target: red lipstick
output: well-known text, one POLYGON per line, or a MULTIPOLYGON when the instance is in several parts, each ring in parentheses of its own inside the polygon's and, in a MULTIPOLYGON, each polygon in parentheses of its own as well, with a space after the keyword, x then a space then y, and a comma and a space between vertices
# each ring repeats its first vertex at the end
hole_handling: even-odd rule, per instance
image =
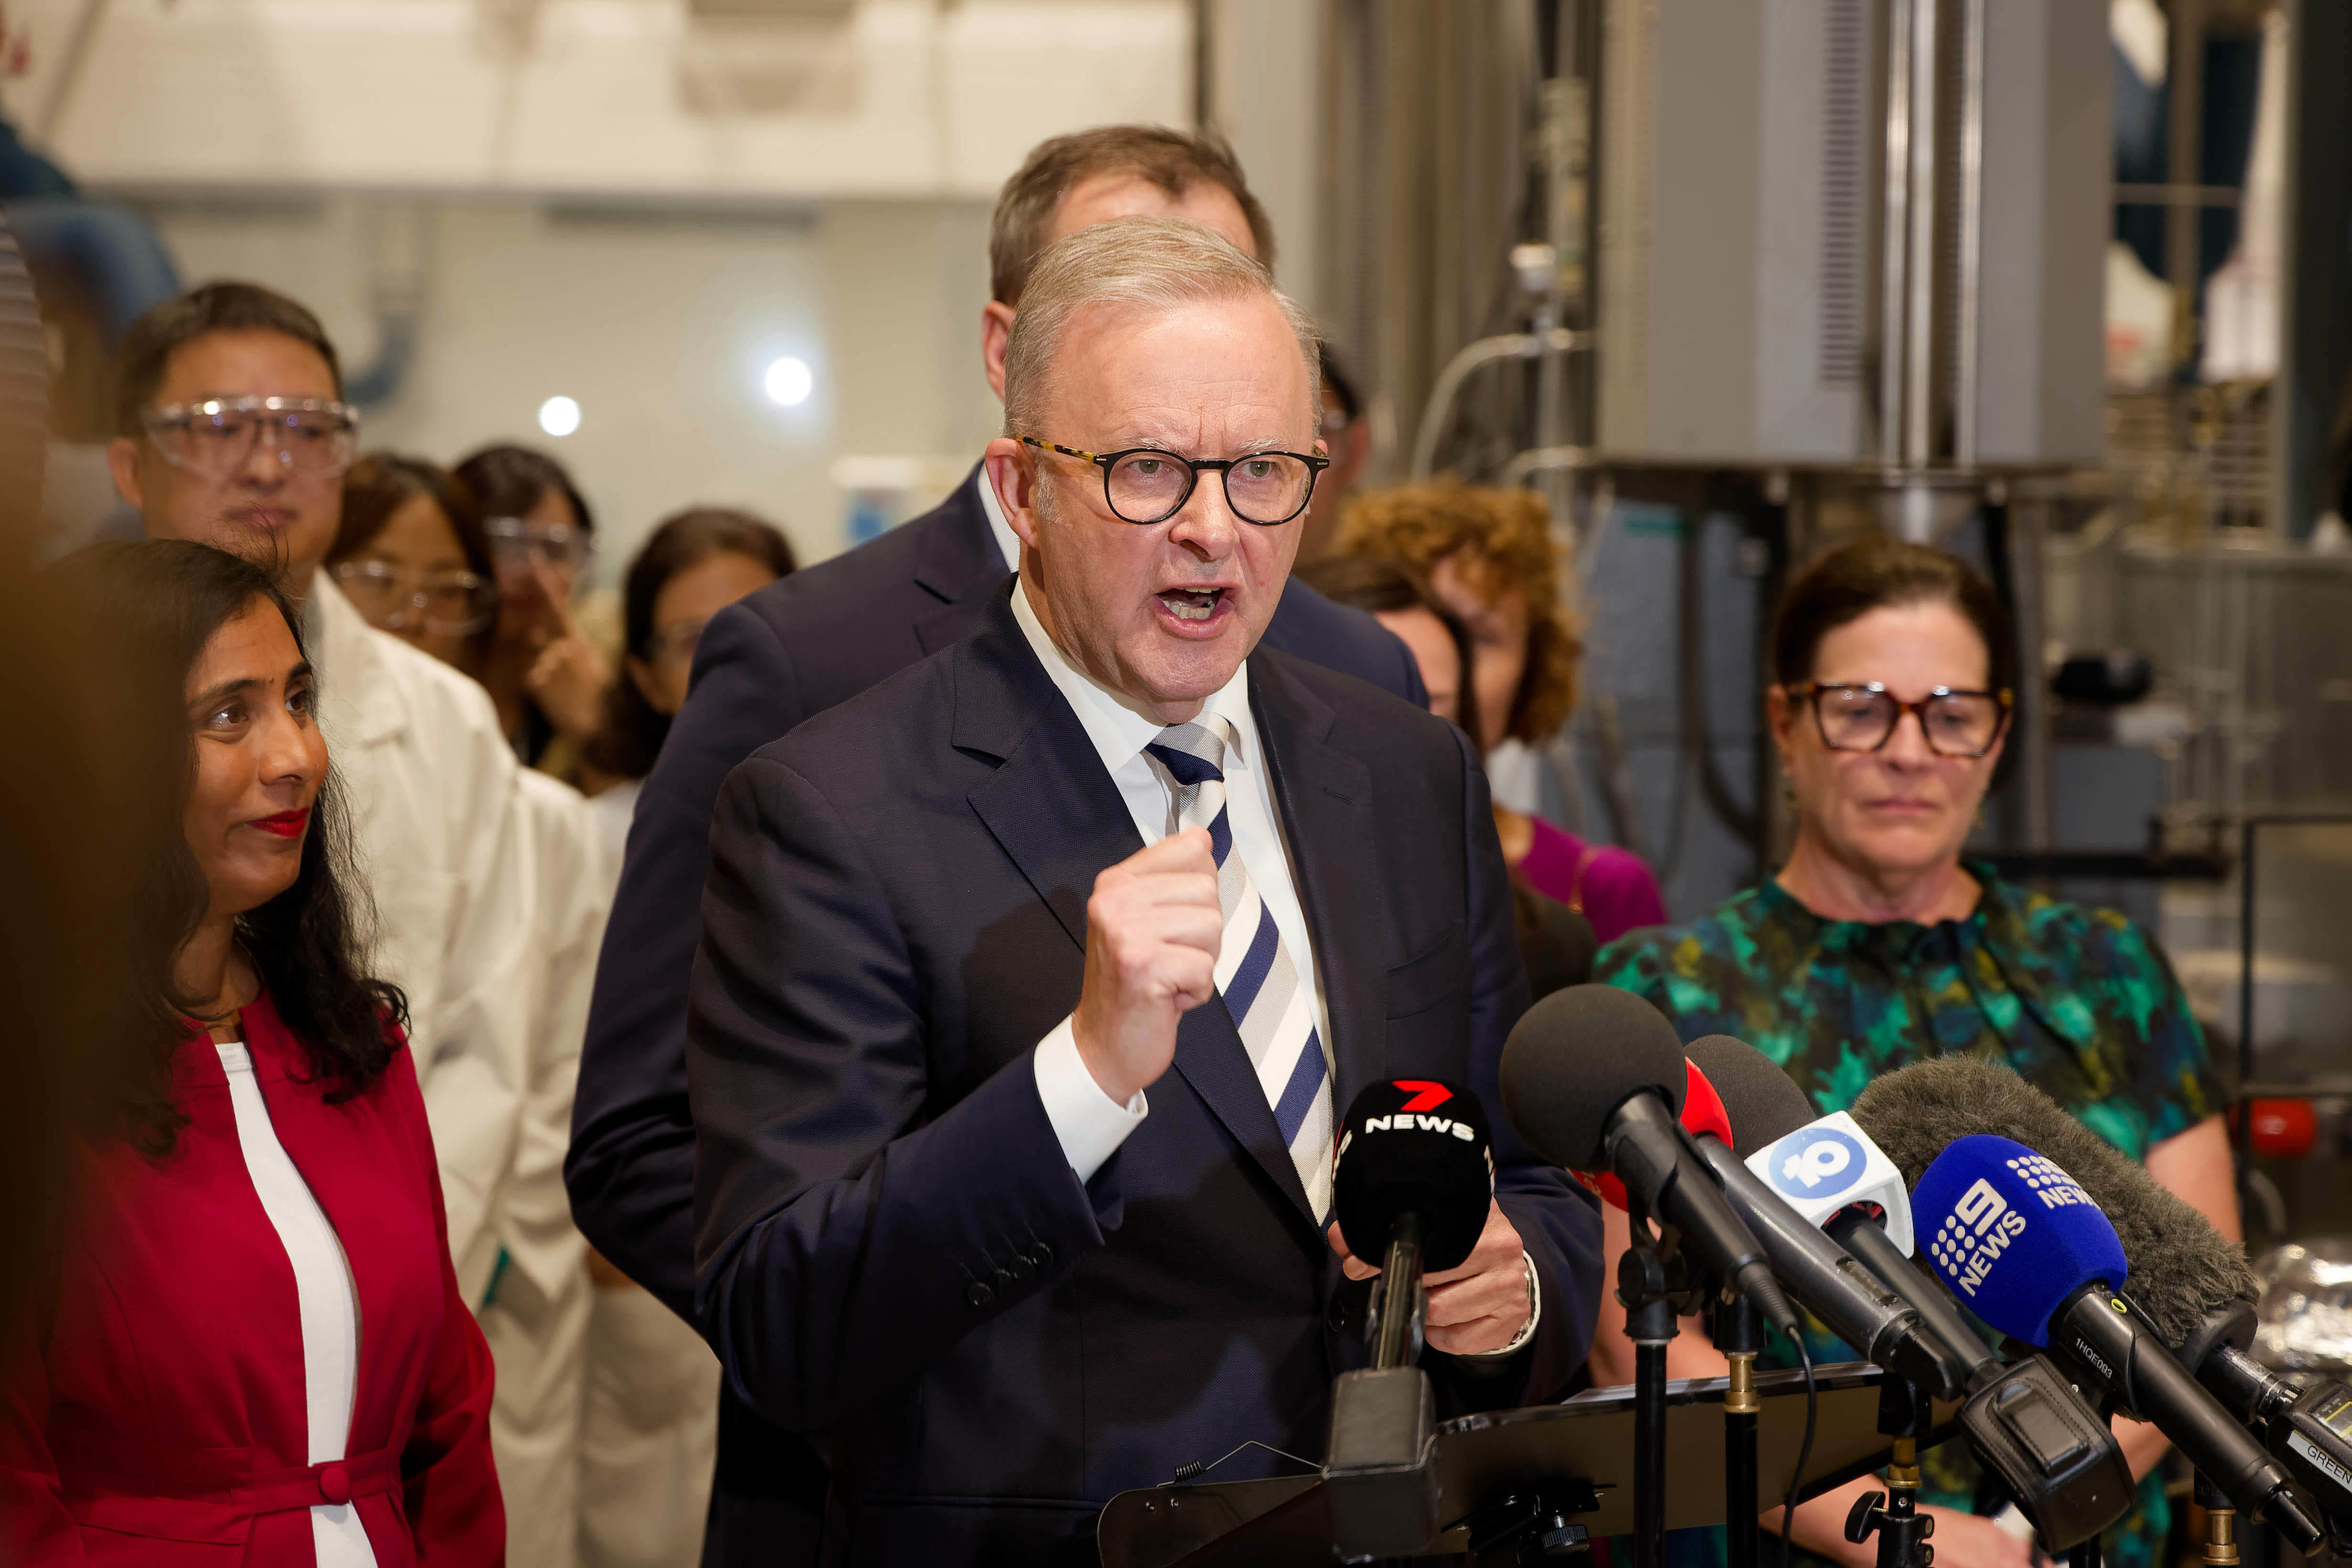
POLYGON ((249 825, 273 835, 288 839, 299 838, 306 830, 311 809, 304 808, 253 820, 249 825))

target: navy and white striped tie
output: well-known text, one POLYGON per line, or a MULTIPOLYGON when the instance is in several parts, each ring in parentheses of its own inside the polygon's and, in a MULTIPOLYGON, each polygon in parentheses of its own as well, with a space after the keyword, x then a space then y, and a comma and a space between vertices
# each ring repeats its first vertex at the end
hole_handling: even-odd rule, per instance
POLYGON ((1177 831, 1207 828, 1217 866, 1224 929, 1214 973, 1220 996, 1245 1047, 1318 1224, 1328 1217, 1331 1196, 1333 1121, 1330 1070, 1317 1024, 1313 998, 1300 978, 1272 916, 1233 845, 1223 768, 1234 731, 1223 716, 1204 712, 1197 721, 1168 727, 1146 750, 1174 780, 1177 831))

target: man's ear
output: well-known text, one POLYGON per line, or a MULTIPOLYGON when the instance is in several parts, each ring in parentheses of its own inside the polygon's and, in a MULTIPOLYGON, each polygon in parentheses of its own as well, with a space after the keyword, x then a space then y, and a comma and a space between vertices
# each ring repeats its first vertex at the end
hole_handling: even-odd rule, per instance
POLYGON ((108 466, 119 496, 128 505, 143 512, 144 504, 138 475, 141 444, 135 438, 118 436, 109 442, 107 449, 108 466))
POLYGON ((991 442, 983 456, 984 480, 993 486, 1009 527, 1025 548, 1037 548, 1035 506, 1039 475, 1028 456, 1028 449, 1010 437, 1000 437, 991 442))
POLYGON ((983 306, 982 328, 984 371, 992 392, 1001 402, 1004 395, 1006 355, 1010 333, 1015 316, 1014 307, 992 299, 983 306))

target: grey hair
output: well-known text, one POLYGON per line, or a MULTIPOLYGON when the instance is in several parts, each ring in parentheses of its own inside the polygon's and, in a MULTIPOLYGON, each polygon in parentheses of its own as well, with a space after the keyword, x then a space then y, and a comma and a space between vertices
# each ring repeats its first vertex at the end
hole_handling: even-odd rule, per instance
POLYGON ((1006 350, 1004 389, 1005 434, 1051 439, 1037 423, 1061 342, 1074 316, 1093 305, 1129 306, 1164 310, 1189 304, 1263 296, 1275 301, 1290 327, 1307 372, 1311 416, 1320 427, 1319 332, 1304 310, 1276 288, 1267 269, 1210 229, 1186 220, 1133 216, 1087 226, 1062 237, 1039 256, 1023 291, 1006 350))

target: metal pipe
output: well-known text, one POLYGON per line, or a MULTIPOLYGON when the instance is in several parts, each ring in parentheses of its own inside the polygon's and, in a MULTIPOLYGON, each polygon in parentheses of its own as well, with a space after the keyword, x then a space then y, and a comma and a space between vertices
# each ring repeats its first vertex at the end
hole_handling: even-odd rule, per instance
POLYGON ((1472 374, 1486 365, 1511 358, 1531 358, 1540 352, 1564 353, 1590 347, 1592 334, 1555 327, 1544 340, 1530 333, 1505 334, 1475 340, 1455 353, 1435 380, 1416 434, 1410 473, 1414 482, 1424 481, 1430 476, 1447 416, 1463 385, 1472 374))
MULTIPOLYGON (((2171 53, 2168 74, 2169 108, 2168 183, 2192 183, 2200 179, 2203 84, 2204 0, 2173 0, 2168 11, 2171 53)), ((2195 353, 2196 302, 2200 281, 2199 235, 2200 210, 2184 203, 2168 207, 2166 234, 2166 275, 2174 293, 2172 361, 2176 367, 2189 363, 2195 353)))
POLYGON ((1954 463, 1963 469, 1973 469, 1979 459, 1978 403, 1980 361, 1980 307, 1982 233, 1986 0, 1964 0, 1963 89, 1960 159, 1958 264, 1957 313, 1954 463))
POLYGON ((1537 446, 1515 455, 1502 471, 1497 483, 1507 488, 1521 484, 1532 474, 1558 470, 1578 470, 1592 465, 1597 459, 1591 448, 1572 445, 1537 446))
POLYGON ((1908 146, 1910 169, 1907 313, 1906 347, 1905 457, 1911 467, 1925 467, 1932 459, 1935 261, 1934 240, 1937 204, 1936 163, 1937 0, 1913 0, 1911 126, 1908 146))
POLYGON ((1882 458, 1891 465, 1899 462, 1902 455, 1906 277, 1911 124, 1910 102, 1911 5, 1897 0, 1890 8, 1882 224, 1881 318, 1879 335, 1879 443, 1882 458))

